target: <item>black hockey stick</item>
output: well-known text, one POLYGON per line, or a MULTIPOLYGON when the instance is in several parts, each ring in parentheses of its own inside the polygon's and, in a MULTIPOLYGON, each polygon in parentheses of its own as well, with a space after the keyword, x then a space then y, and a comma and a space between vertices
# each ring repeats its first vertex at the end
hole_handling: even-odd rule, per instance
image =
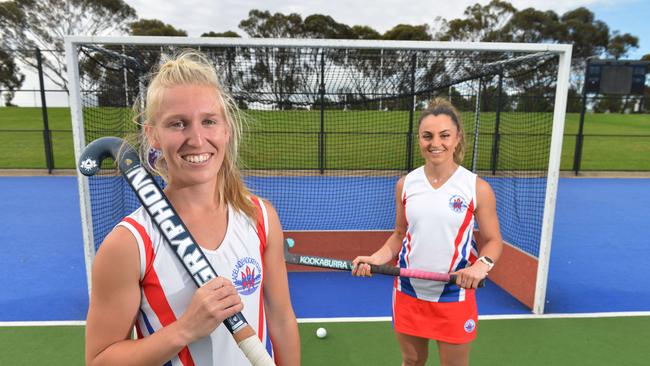
MULTIPOLYGON (((324 268, 347 271, 352 271, 352 261, 339 259, 300 254, 288 252, 290 247, 291 249, 294 245, 293 239, 287 238, 284 243, 284 255, 286 263, 324 268)), ((421 279, 445 282, 452 284, 456 284, 456 275, 451 275, 447 273, 433 272, 421 270, 401 268, 389 265, 371 265, 371 273, 400 277, 421 279)), ((484 279, 479 282, 478 287, 484 287, 485 281, 484 279)))

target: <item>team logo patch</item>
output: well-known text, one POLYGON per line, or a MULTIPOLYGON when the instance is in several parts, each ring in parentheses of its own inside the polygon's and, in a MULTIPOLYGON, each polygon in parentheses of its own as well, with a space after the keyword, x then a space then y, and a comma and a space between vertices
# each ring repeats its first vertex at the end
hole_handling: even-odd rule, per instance
POLYGON ((238 261, 232 273, 232 281, 240 295, 249 295, 255 292, 260 286, 262 279, 261 266, 256 260, 250 257, 245 257, 238 261))
POLYGON ((450 199, 449 202, 449 206, 451 210, 457 213, 463 213, 467 210, 468 206, 467 202, 461 196, 457 195, 453 195, 450 199))
POLYGON ((464 326, 464 330, 468 333, 470 333, 474 331, 476 327, 476 324, 474 320, 473 319, 469 319, 465 322, 464 326))

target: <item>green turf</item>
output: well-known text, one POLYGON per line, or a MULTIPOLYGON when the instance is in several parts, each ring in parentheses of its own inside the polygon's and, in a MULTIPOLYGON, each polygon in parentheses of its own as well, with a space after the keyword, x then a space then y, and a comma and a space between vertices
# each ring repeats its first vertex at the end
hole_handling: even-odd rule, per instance
MULTIPOLYGON (((635 366, 647 365, 647 351, 650 346, 648 335, 650 317, 627 317, 621 318, 541 319, 513 320, 484 320, 479 323, 479 334, 472 347, 469 363, 474 366, 513 365, 539 366, 562 365, 583 365, 600 366, 620 365, 635 366)), ((379 322, 375 323, 338 323, 302 324, 300 328, 303 348, 303 365, 399 365, 401 360, 399 350, 390 323, 379 322), (323 325, 328 331, 327 338, 320 340, 315 335, 315 330, 323 325)), ((432 341, 428 365, 439 365, 436 349, 432 341)))
MULTIPOLYGON (((479 324, 479 334, 473 345, 470 358, 472 366, 513 365, 539 366, 572 365, 608 366, 615 365, 637 366, 647 365, 647 354, 650 344, 648 333, 650 326, 650 317, 619 317, 609 318, 482 320, 479 324)), ((307 366, 354 365, 397 365, 402 361, 390 322, 361 322, 355 323, 314 323, 300 324, 302 355, 302 364, 307 366), (325 339, 316 338, 315 332, 318 327, 326 327, 329 333, 325 339)), ((0 365, 83 365, 83 327, 66 326, 62 327, 0 327, 0 365)), ((436 348, 432 341, 428 365, 438 365, 436 348)))
POLYGON ((54 366, 73 365, 84 365, 84 326, 48 326, 46 327, 0 327, 0 365, 24 366, 31 365, 50 365, 54 366))
MULTIPOLYGON (((326 113, 326 130, 324 164, 329 169, 360 169, 405 170, 407 161, 406 151, 408 123, 408 112, 402 111, 387 112, 379 111, 328 111, 326 113)), ((311 111, 248 111, 249 126, 242 149, 242 157, 247 167, 258 169, 319 169, 319 147, 320 111, 311 111)), ((650 114, 586 114, 583 156, 581 169, 588 170, 650 171, 650 114)), ((40 108, 0 108, 0 168, 46 168, 42 133, 43 125, 40 108)), ((541 120, 550 118, 549 114, 540 113, 524 115, 512 112, 501 114, 502 146, 511 143, 523 152, 514 154, 499 162, 499 169, 534 169, 545 166, 545 162, 526 152, 535 139, 507 136, 506 132, 521 131, 521 119, 541 120)), ((68 108, 49 108, 48 113, 53 145, 55 168, 74 168, 70 115, 68 108)), ((84 112, 89 118, 101 114, 106 122, 104 129, 87 138, 93 139, 105 135, 116 135, 115 129, 132 117, 128 108, 86 108, 84 112)), ((494 113, 482 113, 478 148, 484 158, 478 162, 478 169, 482 170, 491 168, 490 156, 495 117, 494 113)), ((561 166, 561 170, 571 170, 579 121, 579 114, 567 114, 561 166)), ((413 167, 421 162, 415 139, 412 145, 413 167)), ((468 136, 467 165, 472 157, 473 136, 468 136)), ((464 113, 463 118, 468 127, 474 124, 474 113, 464 113)), ((505 158, 508 153, 504 148, 501 156, 505 158)))

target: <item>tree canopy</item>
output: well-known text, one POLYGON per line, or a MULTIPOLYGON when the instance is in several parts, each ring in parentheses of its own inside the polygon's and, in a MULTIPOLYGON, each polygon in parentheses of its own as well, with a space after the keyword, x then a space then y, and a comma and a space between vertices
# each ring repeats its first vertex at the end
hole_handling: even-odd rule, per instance
POLYGON ((241 36, 235 32, 234 31, 218 32, 209 31, 202 34, 201 33, 201 37, 217 37, 236 38, 240 38, 241 36))
POLYGON ((415 25, 417 26, 410 25, 400 24, 385 32, 381 39, 388 40, 403 40, 424 41, 428 41, 432 40, 432 38, 428 31, 428 25, 415 25))
POLYGON ((567 43, 573 45, 573 65, 584 65, 585 58, 594 56, 601 57, 621 58, 628 54, 631 49, 638 48, 638 38, 628 33, 611 32, 606 23, 596 18, 594 13, 585 7, 580 7, 559 15, 553 11, 542 11, 532 8, 518 10, 510 3, 498 0, 493 0, 485 5, 476 4, 466 8, 463 18, 448 20, 442 19, 440 28, 435 35, 436 40, 451 41, 516 42, 537 43, 567 43))
POLYGON ((263 11, 254 9, 249 12, 247 19, 243 20, 239 23, 239 28, 245 31, 250 37, 273 38, 296 38, 303 34, 303 23, 302 18, 299 14, 293 13, 286 15, 279 13, 272 14, 268 11, 263 11))
MULTIPOLYGON (((309 38, 461 41, 549 43, 567 43, 573 45, 573 69, 579 76, 587 57, 614 58, 625 58, 631 51, 639 46, 639 40, 636 36, 610 29, 605 22, 597 19, 592 11, 583 6, 560 14, 550 10, 542 11, 531 7, 519 10, 505 0, 492 0, 485 4, 478 3, 467 7, 462 16, 456 19, 436 18, 430 25, 424 24, 418 25, 398 24, 382 34, 368 25, 349 25, 339 22, 330 16, 322 14, 311 14, 304 18, 298 13, 286 14, 254 9, 239 24, 239 29, 250 37, 275 38, 309 38)), ((63 48, 63 35, 70 34, 88 35, 127 34, 145 36, 187 36, 187 32, 156 19, 137 19, 135 10, 123 0, 15 0, 0 2, 0 48, 10 51, 1 56, 4 86, 20 87, 22 77, 16 64, 36 67, 36 60, 33 54, 34 49, 51 50, 56 52, 43 52, 44 75, 65 90, 67 86, 63 48)), ((203 33, 201 37, 241 37, 236 31, 222 32, 210 31, 203 33)), ((297 81, 285 81, 283 87, 297 85, 297 81)), ((260 65, 259 73, 273 72, 260 65)), ((290 63, 288 59, 282 64, 288 67, 290 63)))
POLYGON ((37 67, 37 63, 33 53, 36 48, 55 51, 43 53, 43 67, 44 75, 60 87, 67 90, 67 82, 65 60, 63 53, 63 35, 104 35, 119 32, 125 32, 128 22, 135 19, 136 11, 122 0, 16 0, 0 2, 0 29, 2 36, 0 47, 16 51, 16 58, 26 65, 37 67))
POLYGON ((12 56, 4 50, 0 49, 0 89, 7 89, 2 95, 5 100, 5 105, 10 106, 15 93, 14 91, 22 86, 22 85, 26 76, 21 73, 12 56))
POLYGON ((313 14, 304 19, 302 30, 303 30, 303 36, 310 38, 348 39, 352 39, 356 38, 353 29, 349 26, 338 22, 329 16, 318 14, 313 14))
POLYGON ((567 43, 573 45, 573 60, 575 68, 579 68, 587 57, 622 58, 639 45, 638 37, 617 31, 611 31, 605 22, 598 20, 593 12, 582 6, 560 15, 551 10, 545 11, 538 10, 531 7, 520 10, 507 1, 492 0, 484 6, 478 3, 467 7, 460 18, 447 20, 442 18, 435 19, 433 29, 426 25, 413 25, 399 24, 382 34, 369 26, 357 25, 350 26, 336 21, 330 16, 319 14, 312 14, 303 19, 299 14, 293 13, 287 15, 254 9, 249 12, 248 18, 240 22, 239 26, 249 37, 276 38, 319 38, 344 39, 424 40, 459 41, 546 43, 567 43))
POLYGON ((624 56, 633 48, 638 48, 638 37, 633 36, 628 33, 622 34, 621 35, 618 31, 614 31, 613 36, 609 41, 607 49, 607 53, 616 59, 619 59, 624 56))
POLYGON ((477 4, 467 7, 464 12, 464 18, 453 19, 451 20, 441 19, 441 24, 440 28, 435 36, 436 40, 447 41, 472 41, 476 42, 481 41, 503 41, 503 29, 512 16, 516 13, 516 9, 508 2, 497 0, 493 0, 486 5, 477 4))
POLYGON ((181 29, 177 29, 171 25, 165 23, 159 20, 155 19, 140 19, 140 20, 133 22, 129 24, 130 30, 130 35, 145 36, 187 36, 187 32, 181 29))

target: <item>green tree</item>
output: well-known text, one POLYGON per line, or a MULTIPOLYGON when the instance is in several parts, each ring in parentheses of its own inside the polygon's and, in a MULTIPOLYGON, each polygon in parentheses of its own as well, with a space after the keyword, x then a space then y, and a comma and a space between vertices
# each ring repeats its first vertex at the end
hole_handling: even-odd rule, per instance
MULTIPOLYGON (((87 83, 94 83, 97 94, 98 105, 106 106, 123 107, 133 105, 137 97, 143 76, 158 65, 161 53, 159 48, 139 47, 125 47, 118 45, 107 45, 100 48, 84 48, 83 52, 86 56, 80 66, 87 83)), ((187 36, 186 32, 156 19, 140 19, 129 24, 129 34, 136 36, 187 36)))
POLYGON ((400 24, 385 32, 381 39, 388 40, 401 40, 424 41, 428 41, 432 40, 432 38, 428 31, 428 25, 418 25, 414 26, 410 25, 400 24))
POLYGON ((560 43, 568 43, 573 45, 572 57, 573 61, 582 65, 587 57, 603 55, 607 49, 609 42, 610 35, 608 26, 602 21, 595 19, 594 13, 583 7, 569 11, 562 15, 560 20, 562 25, 561 35, 555 40, 560 43))
MULTIPOLYGON (((291 98, 309 83, 307 77, 310 73, 311 67, 308 63, 301 62, 300 55, 295 52, 284 49, 276 50, 272 48, 257 48, 254 55, 248 55, 249 62, 253 62, 252 73, 245 81, 243 85, 244 89, 253 92, 264 91, 271 95, 274 103, 279 109, 291 109, 295 101, 291 98)), ((270 12, 253 9, 249 13, 248 18, 240 22, 239 27, 252 37, 273 38, 298 38, 303 34, 303 22, 301 16, 294 13, 287 15, 280 13, 271 14, 270 12)))
POLYGON ((352 39, 356 38, 352 28, 344 24, 336 22, 332 17, 319 14, 314 14, 305 18, 303 23, 301 36, 307 38, 345 39, 352 39))
POLYGON ((382 38, 381 34, 372 28, 367 26, 356 25, 352 27, 352 33, 354 34, 354 38, 357 39, 374 40, 378 40, 382 38))
POLYGON ((269 11, 262 11, 254 9, 248 13, 248 18, 240 22, 239 28, 245 31, 250 37, 273 38, 295 38, 300 37, 303 33, 302 29, 303 23, 301 16, 295 13, 287 15, 280 13, 276 13, 272 15, 269 11))
MULTIPOLYGON (((231 48, 213 47, 202 47, 203 52, 210 52, 210 57, 227 87, 229 87, 236 83, 239 84, 244 84, 244 73, 235 66, 237 65, 236 58, 237 58, 235 50, 231 48)), ((237 33, 233 31, 219 32, 211 31, 201 34, 201 37, 241 38, 241 36, 237 33)), ((244 98, 237 99, 238 106, 242 109, 247 109, 247 100, 244 98)), ((246 59, 250 59, 250 51, 245 49, 240 49, 241 56, 246 59)))
POLYGON ((187 36, 187 32, 183 30, 177 29, 171 25, 165 23, 159 20, 155 19, 140 19, 140 20, 130 23, 130 34, 136 36, 187 36))
POLYGON ((594 13, 585 7, 580 7, 569 11, 560 16, 552 11, 542 11, 531 8, 518 10, 508 2, 497 0, 493 0, 486 5, 476 4, 466 8, 463 18, 448 20, 442 19, 440 28, 434 37, 439 40, 456 41, 479 41, 490 42, 494 41, 540 43, 565 43, 573 45, 572 60, 575 69, 582 68, 587 57, 596 56, 600 57, 607 56, 618 58, 625 56, 632 48, 638 48, 638 38, 627 33, 621 34, 616 31, 611 33, 606 23, 596 19, 594 13))
POLYGON ((506 25, 502 29, 503 33, 500 38, 510 42, 533 43, 551 43, 563 36, 563 31, 559 17, 554 11, 540 11, 533 8, 527 8, 520 11, 515 12, 506 25))
POLYGON ((136 11, 122 0, 16 0, 0 2, 0 30, 3 34, 0 46, 6 49, 16 50, 16 59, 29 66, 37 67, 37 62, 33 53, 36 48, 56 51, 43 53, 43 67, 44 75, 59 87, 67 90, 67 79, 65 61, 63 51, 63 35, 105 35, 125 32, 128 22, 136 18, 136 11))
POLYGON ((6 89, 3 94, 3 98, 5 99, 5 106, 14 106, 11 102, 15 94, 15 90, 20 88, 24 82, 25 76, 21 73, 12 56, 4 50, 0 49, 0 89, 6 89))
POLYGON ((502 29, 516 12, 516 9, 508 2, 497 0, 493 0, 485 5, 477 4, 467 7, 464 12, 464 18, 450 20, 440 19, 441 24, 439 29, 434 38, 444 41, 503 41, 503 37, 502 29))
POLYGON ((235 32, 233 31, 219 32, 215 32, 212 31, 201 34, 201 37, 215 37, 236 38, 240 38, 241 36, 235 32))
MULTIPOLYGON (((360 61, 361 69, 369 80, 375 80, 381 87, 374 88, 392 94, 409 94, 420 91, 417 85, 413 85, 411 75, 414 71, 414 52, 401 50, 386 50, 377 53, 375 58, 360 61)), ((432 39, 427 25, 412 25, 400 24, 385 32, 382 36, 382 40, 430 41, 432 39)), ((436 60, 420 59, 416 67, 424 73, 416 84, 423 85, 434 85, 435 75, 439 75, 440 67, 436 60)), ((412 101, 408 98, 404 99, 400 98, 390 101, 384 101, 381 106, 388 109, 397 110, 410 110, 412 101)))
MULTIPOLYGON (((441 27, 435 37, 440 40, 521 42, 528 43, 563 43, 572 45, 572 69, 575 76, 571 78, 574 90, 580 90, 587 57, 609 57, 622 58, 632 49, 638 47, 638 38, 627 33, 611 32, 607 24, 597 19, 592 11, 583 7, 568 11, 560 16, 552 11, 542 11, 532 8, 518 10, 506 1, 493 0, 485 6, 478 4, 466 8, 463 18, 441 21, 441 27)), ((522 91, 534 92, 542 96, 547 96, 552 86, 548 81, 543 85, 530 85, 530 78, 522 73, 521 77, 514 77, 509 88, 516 87, 522 91)), ((550 80, 556 71, 551 64, 540 64, 535 69, 536 79, 541 81, 550 80)))
POLYGON ((617 60, 627 55, 631 48, 638 48, 638 37, 633 36, 628 33, 621 34, 617 31, 613 31, 613 37, 610 38, 607 49, 607 53, 617 60))

